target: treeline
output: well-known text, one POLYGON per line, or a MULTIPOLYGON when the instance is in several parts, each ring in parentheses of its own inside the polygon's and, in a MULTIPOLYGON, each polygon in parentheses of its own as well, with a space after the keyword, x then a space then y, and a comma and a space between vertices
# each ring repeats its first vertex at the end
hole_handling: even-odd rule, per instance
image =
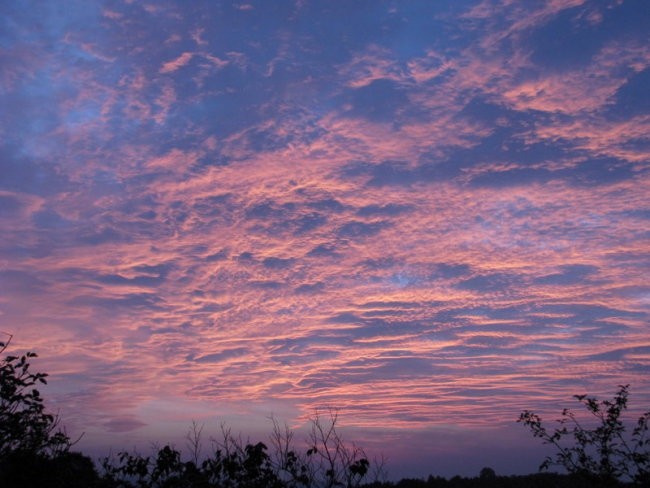
MULTIPOLYGON (((98 469, 89 457, 71 450, 75 443, 60 426, 59 418, 47 412, 38 386, 46 383, 47 374, 31 372, 30 361, 37 355, 29 352, 21 356, 9 355, 0 361, 0 487, 19 486, 33 488, 41 487, 172 488, 312 488, 359 487, 371 473, 370 462, 362 448, 344 441, 337 429, 338 414, 334 410, 312 417, 308 447, 302 451, 294 447, 292 431, 286 426, 280 426, 274 419, 273 430, 268 443, 245 441, 235 436, 223 425, 220 440, 211 439, 209 447, 204 449, 201 427, 194 423, 188 435, 189 459, 183 457, 181 451, 168 444, 149 456, 134 452, 121 452, 100 461, 98 469)), ((7 346, 0 342, 0 353, 7 346)))
POLYGON ((587 476, 572 474, 539 473, 521 476, 494 476, 486 477, 482 476, 470 478, 456 476, 450 479, 439 477, 430 476, 426 479, 403 479, 397 482, 375 482, 364 485, 365 488, 618 488, 638 486, 632 483, 615 482, 607 482, 587 476))
MULTIPOLYGON (((598 425, 588 430, 571 409, 564 409, 557 429, 547 431, 539 416, 529 411, 522 412, 519 421, 536 437, 556 448, 556 455, 545 460, 541 467, 559 466, 569 474, 540 473, 526 476, 497 476, 491 468, 484 468, 477 478, 454 477, 450 479, 431 476, 427 479, 404 479, 398 482, 385 481, 385 467, 381 460, 370 460, 362 448, 344 441, 337 429, 338 414, 333 410, 313 416, 308 442, 303 450, 294 446, 292 430, 273 420, 273 430, 266 443, 245 441, 223 426, 219 440, 211 439, 205 447, 202 427, 193 422, 187 437, 185 455, 172 445, 165 445, 147 456, 136 452, 121 452, 103 459, 96 465, 89 457, 73 450, 75 443, 60 425, 59 418, 47 412, 37 385, 46 383, 47 374, 31 372, 29 361, 37 355, 29 352, 20 356, 8 355, 0 361, 0 487, 51 488, 282 488, 377 488, 564 487, 585 488, 597 487, 650 486, 650 440, 647 435, 650 412, 645 413, 627 435, 621 416, 627 406, 628 386, 621 386, 613 399, 602 401, 583 395, 575 396, 598 425)), ((0 354, 7 347, 0 342, 0 354)))

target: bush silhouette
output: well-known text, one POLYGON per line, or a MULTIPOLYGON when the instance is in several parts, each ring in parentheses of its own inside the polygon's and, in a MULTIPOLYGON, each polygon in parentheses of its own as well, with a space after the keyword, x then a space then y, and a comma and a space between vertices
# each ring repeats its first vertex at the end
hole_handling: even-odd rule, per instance
MULTIPOLYGON (((371 464, 362 448, 344 442, 337 428, 338 417, 335 410, 329 410, 327 415, 316 414, 311 420, 311 430, 304 451, 294 448, 293 433, 286 425, 282 428, 273 419, 273 430, 268 443, 243 441, 223 426, 221 440, 211 439, 210 455, 204 456, 201 440, 202 428, 193 423, 187 438, 190 451, 189 461, 171 445, 165 445, 150 456, 121 452, 102 461, 100 475, 89 457, 69 450, 73 443, 59 424, 58 417, 48 413, 37 386, 46 383, 47 374, 31 372, 30 361, 36 354, 28 352, 21 356, 7 356, 0 360, 0 487, 55 488, 282 488, 399 488, 539 487, 572 488, 633 486, 650 486, 650 441, 647 437, 650 411, 643 414, 629 431, 621 418, 627 408, 628 386, 621 386, 612 400, 601 401, 585 395, 574 396, 587 411, 587 423, 569 408, 564 410, 556 428, 548 431, 539 415, 527 410, 517 419, 538 438, 556 448, 555 456, 547 458, 539 468, 546 469, 553 465, 562 466, 569 474, 546 473, 524 476, 497 476, 493 469, 484 467, 477 478, 454 477, 449 480, 431 476, 427 479, 404 479, 398 482, 376 481, 366 483, 371 464)), ((383 463, 373 463, 376 477, 382 476, 383 463)), ((7 346, 0 342, 0 354, 7 346)))
MULTIPOLYGON (((334 411, 325 419, 317 415, 313 420, 308 449, 302 454, 292 446, 293 433, 286 427, 283 431, 274 420, 270 451, 265 443, 242 442, 222 426, 223 440, 214 443, 212 455, 200 460, 200 430, 194 423, 193 437, 188 434, 193 460, 183 462, 181 452, 168 445, 158 450, 152 458, 135 453, 120 452, 116 458, 105 458, 102 463, 103 473, 99 476, 90 458, 69 450, 73 444, 63 429, 59 428, 59 418, 46 412, 44 402, 37 386, 46 383, 47 374, 31 372, 30 360, 38 355, 28 352, 21 356, 8 355, 0 361, 0 486, 21 486, 33 488, 85 487, 128 488, 331 488, 335 487, 352 488, 360 485, 367 474, 370 464, 361 448, 344 443, 337 430, 337 417, 334 411)), ((0 354, 6 349, 6 344, 0 342, 0 354)))
POLYGON ((493 480, 497 477, 495 472, 495 470, 489 467, 485 467, 480 470, 479 478, 485 481, 488 480, 493 480))
POLYGON ((243 442, 222 425, 222 437, 220 441, 213 440, 213 453, 199 464, 200 440, 201 429, 194 424, 188 435, 193 460, 182 463, 181 452, 168 445, 163 447, 152 457, 146 457, 136 453, 119 452, 116 458, 106 458, 102 461, 103 479, 108 485, 123 488, 181 488, 190 487, 213 488, 353 488, 361 485, 367 474, 370 463, 361 449, 353 445, 349 446, 343 441, 336 428, 337 418, 336 413, 330 410, 330 416, 324 419, 318 415, 313 418, 308 450, 303 454, 292 446, 293 433, 287 428, 283 429, 274 421, 270 448, 263 442, 243 442))
MULTIPOLYGON (((36 386, 46 383, 47 373, 35 373, 30 370, 30 360, 38 356, 34 353, 28 352, 20 356, 9 355, 0 360, 0 486, 21 486, 38 488, 89 487, 99 486, 99 479, 91 459, 78 453, 69 452, 72 443, 66 433, 59 426, 59 418, 46 412, 43 399, 36 386)), ((0 342, 0 352, 4 352, 8 344, 0 342)))
MULTIPOLYGON (((58 417, 45 412, 44 403, 39 391, 36 387, 40 384, 46 384, 47 374, 31 372, 29 360, 37 356, 34 352, 28 352, 21 356, 7 356, 0 361, 0 463, 9 455, 17 451, 53 455, 67 451, 71 444, 69 437, 63 431, 58 428, 59 421, 58 417)), ((0 353, 5 344, 0 343, 0 353)))
POLYGON ((0 472, 0 486, 5 487, 54 488, 111 488, 102 482, 95 468, 93 461, 88 457, 76 452, 64 452, 52 457, 37 453, 25 451, 16 451, 7 456, 0 472))
POLYGON ((547 469, 552 465, 561 466, 570 473, 578 475, 592 481, 593 485, 614 486, 620 481, 630 481, 639 486, 650 486, 650 441, 647 437, 650 410, 640 416, 629 435, 621 417, 627 406, 629 385, 621 385, 612 400, 599 401, 595 398, 584 395, 574 396, 586 409, 590 415, 587 422, 595 420, 595 425, 591 428, 570 409, 564 409, 558 427, 552 431, 548 431, 542 424, 542 419, 536 414, 527 410, 521 413, 519 421, 529 428, 535 437, 541 438, 544 443, 552 445, 556 448, 555 457, 547 457, 539 469, 547 469))

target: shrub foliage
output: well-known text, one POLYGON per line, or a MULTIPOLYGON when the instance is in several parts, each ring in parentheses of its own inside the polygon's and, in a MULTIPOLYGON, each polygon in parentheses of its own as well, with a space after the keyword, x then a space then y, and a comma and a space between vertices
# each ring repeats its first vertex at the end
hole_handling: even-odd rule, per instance
POLYGON ((212 439, 211 454, 200 462, 201 443, 200 432, 195 423, 188 436, 189 444, 192 452, 191 460, 183 462, 180 451, 169 445, 164 446, 153 456, 146 456, 136 453, 121 452, 102 461, 104 479, 110 487, 129 488, 179 488, 184 487, 229 488, 351 488, 359 486, 368 473, 369 462, 362 449, 347 445, 336 430, 337 417, 335 412, 330 412, 326 420, 318 415, 312 419, 312 431, 310 435, 309 447, 304 454, 294 448, 292 443, 293 433, 287 428, 281 429, 275 420, 270 449, 264 442, 245 442, 235 436, 223 425, 221 440, 212 439))
MULTIPOLYGON (((101 475, 89 457, 69 451, 73 443, 59 424, 59 418, 47 412, 37 386, 46 384, 47 374, 31 372, 30 361, 36 354, 28 352, 20 356, 9 355, 0 360, 0 486, 26 486, 37 488, 352 488, 362 485, 375 488, 404 487, 469 487, 570 486, 574 488, 602 486, 650 486, 650 441, 648 437, 649 411, 640 416, 629 431, 622 419, 628 400, 628 385, 621 386, 612 400, 601 401, 585 395, 574 396, 589 412, 585 421, 570 409, 564 410, 556 428, 548 430, 538 415, 528 410, 520 414, 519 421, 536 437, 556 448, 555 455, 547 457, 540 468, 547 469, 553 465, 563 467, 569 475, 544 474, 521 477, 500 477, 490 468, 483 468, 478 479, 455 477, 449 480, 431 477, 427 480, 406 479, 396 483, 377 480, 383 473, 383 462, 373 462, 374 481, 368 482, 371 464, 362 448, 344 441, 337 428, 338 416, 334 409, 314 416, 305 451, 294 448, 293 433, 286 425, 282 427, 273 419, 273 431, 268 443, 243 441, 223 425, 220 440, 211 439, 208 455, 203 456, 202 429, 194 422, 188 434, 189 460, 184 460, 181 452, 171 445, 165 445, 148 457, 135 452, 122 452, 101 460, 101 475)), ((0 354, 6 349, 6 344, 0 342, 0 354)))
MULTIPOLYGON (((0 462, 11 454, 16 452, 31 453, 52 456, 68 450, 71 444, 69 438, 64 431, 58 428, 59 418, 46 412, 43 399, 37 387, 41 384, 46 384, 47 373, 32 373, 29 361, 37 356, 34 352, 28 352, 21 356, 7 356, 0 361, 0 462)), ((5 349, 5 344, 0 343, 0 352, 5 349)))
POLYGON ((555 455, 547 457, 540 467, 543 471, 553 465, 560 466, 570 473, 582 476, 602 485, 614 484, 618 481, 630 481, 640 486, 650 486, 650 440, 647 435, 650 418, 650 410, 640 416, 630 433, 622 419, 623 412, 627 409, 629 385, 621 385, 613 399, 600 401, 586 395, 577 395, 573 397, 584 406, 588 413, 586 420, 581 418, 571 409, 565 408, 556 428, 549 431, 542 423, 542 419, 536 414, 527 410, 522 412, 518 421, 528 428, 534 436, 555 447, 555 455))
MULTIPOLYGON (((9 355, 0 360, 0 486, 60 487, 153 488, 352 488, 360 485, 368 473, 370 463, 362 449, 345 443, 337 429, 337 414, 331 410, 326 418, 317 414, 312 420, 312 429, 306 453, 302 453, 293 446, 293 433, 286 426, 282 430, 274 419, 271 449, 263 442, 243 442, 222 425, 222 440, 212 442, 211 455, 202 457, 201 430, 195 423, 188 437, 192 458, 184 462, 181 452, 167 444, 150 457, 136 453, 122 452, 101 461, 102 475, 98 474, 91 460, 82 454, 69 452, 73 443, 63 429, 59 428, 59 417, 47 412, 38 386, 46 383, 47 374, 31 372, 30 361, 38 355, 28 352, 21 356, 9 355)), ((0 354, 6 349, 6 344, 0 342, 0 354)))

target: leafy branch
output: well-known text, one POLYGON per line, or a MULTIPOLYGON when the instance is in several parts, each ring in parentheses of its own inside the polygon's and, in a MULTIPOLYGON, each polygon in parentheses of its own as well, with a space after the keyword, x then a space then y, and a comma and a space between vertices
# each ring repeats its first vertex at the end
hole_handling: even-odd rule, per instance
POLYGON ((595 426, 590 428, 571 409, 565 408, 557 421, 558 427, 549 431, 543 424, 540 416, 528 410, 521 413, 518 421, 528 428, 536 438, 540 438, 544 443, 554 446, 556 450, 555 456, 548 456, 540 466, 543 471, 553 465, 562 467, 570 473, 578 474, 605 484, 618 480, 629 480, 640 486, 645 486, 650 480, 650 441, 647 437, 650 410, 640 416, 630 434, 626 434, 626 426, 623 422, 622 415, 627 408, 629 389, 629 385, 619 385, 619 389, 612 400, 599 401, 594 397, 583 395, 574 395, 575 399, 582 404, 590 415, 588 419, 596 420, 595 426))

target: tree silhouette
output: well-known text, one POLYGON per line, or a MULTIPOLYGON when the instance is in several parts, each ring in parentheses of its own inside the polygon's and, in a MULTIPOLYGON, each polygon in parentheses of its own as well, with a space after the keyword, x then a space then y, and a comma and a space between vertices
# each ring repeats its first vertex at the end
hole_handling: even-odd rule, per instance
POLYGON ((191 460, 186 462, 181 461, 181 452, 168 445, 164 446, 152 457, 145 457, 137 453, 119 452, 116 458, 105 458, 102 462, 104 480, 108 486, 123 488, 175 488, 179 487, 232 488, 351 488, 359 486, 368 472, 370 464, 361 448, 346 444, 337 430, 337 414, 331 409, 329 418, 316 415, 313 419, 308 448, 304 454, 295 449, 292 442, 294 434, 287 426, 283 430, 274 419, 270 441, 271 449, 263 442, 244 442, 222 424, 221 440, 212 439, 213 447, 212 454, 199 463, 202 428, 193 423, 188 435, 191 460))
MULTIPOLYGON (((18 486, 46 488, 89 488, 102 486, 91 459, 79 453, 70 452, 70 447, 74 444, 59 425, 59 417, 46 412, 43 399, 37 387, 46 383, 47 373, 35 373, 30 370, 30 360, 38 356, 32 351, 20 356, 9 355, 0 360, 0 486, 18 486)), ((6 350, 11 338, 5 342, 0 342, 0 354, 6 350)))
MULTIPOLYGON (((59 418, 46 412, 43 399, 37 388, 39 384, 46 384, 47 373, 33 373, 30 369, 30 360, 38 356, 32 352, 28 352, 20 356, 9 355, 0 360, 0 464, 10 455, 19 452, 54 456, 59 453, 67 451, 71 445, 70 439, 65 432, 59 428, 59 418)), ((0 353, 4 352, 8 344, 0 342, 0 353)))
POLYGON ((542 424, 542 419, 536 414, 527 410, 522 412, 518 421, 530 429, 534 436, 556 448, 555 458, 548 456, 539 468, 544 470, 553 465, 561 466, 569 472, 585 477, 602 486, 616 485, 617 481, 629 480, 639 486, 650 486, 650 441, 647 437, 650 410, 640 416, 630 435, 626 435, 626 427, 621 418, 627 407, 629 385, 620 385, 618 391, 612 400, 599 401, 595 398, 584 395, 573 395, 590 413, 586 422, 578 417, 573 411, 567 408, 563 410, 558 427, 552 431, 548 431, 542 424), (589 420, 596 424, 589 428, 589 420))
POLYGON ((317 412, 311 421, 310 444, 307 454, 312 472, 321 481, 315 485, 325 488, 341 487, 352 488, 361 484, 368 472, 370 464, 363 449, 353 444, 346 444, 337 429, 338 413, 335 409, 328 409, 328 416, 324 416, 317 412))
MULTIPOLYGON (((432 488, 519 488, 566 487, 576 488, 650 486, 650 440, 648 434, 650 411, 641 415, 635 425, 628 429, 622 419, 628 400, 628 385, 620 386, 613 399, 601 401, 586 395, 574 395, 587 412, 587 421, 569 409, 564 409, 555 429, 547 430, 539 416, 528 410, 522 412, 518 420, 538 438, 556 448, 556 454, 545 459, 540 468, 546 469, 553 465, 564 467, 569 474, 545 473, 523 476, 497 476, 492 468, 484 467, 476 478, 454 477, 450 479, 430 476, 426 479, 406 479, 396 482, 374 480, 369 482, 371 464, 362 448, 344 441, 337 428, 338 416, 336 410, 329 409, 326 416, 318 412, 311 419, 311 430, 304 450, 294 448, 292 431, 285 425, 283 429, 272 417, 273 430, 268 443, 244 441, 222 425, 220 441, 211 437, 211 449, 202 449, 202 427, 193 422, 187 437, 190 457, 186 457, 171 445, 166 445, 149 456, 125 452, 103 459, 101 476, 90 458, 69 450, 73 443, 59 424, 59 418, 46 411, 38 386, 46 383, 46 374, 32 372, 30 362, 37 354, 28 352, 21 356, 9 355, 0 360, 0 487, 59 488, 432 488)), ((379 474, 383 468, 383 461, 376 468, 373 460, 373 469, 379 474)), ((0 342, 0 355, 7 349, 7 343, 0 342)))
POLYGON ((479 476, 480 479, 485 481, 488 480, 493 480, 497 478, 495 471, 490 467, 485 467, 481 469, 479 476))

